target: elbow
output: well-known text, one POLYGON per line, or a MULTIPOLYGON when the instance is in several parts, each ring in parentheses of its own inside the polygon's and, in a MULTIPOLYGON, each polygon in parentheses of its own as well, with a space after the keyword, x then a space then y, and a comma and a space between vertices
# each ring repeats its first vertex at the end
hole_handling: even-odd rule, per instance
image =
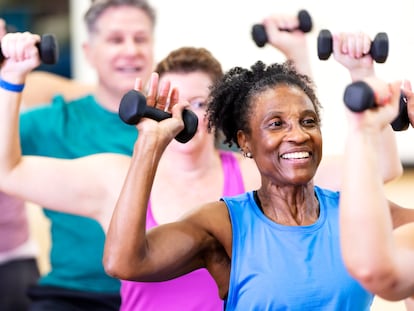
POLYGON ((103 258, 103 265, 105 273, 110 276, 114 278, 123 280, 140 281, 139 276, 139 269, 134 269, 140 266, 138 263, 138 265, 132 260, 126 256, 122 256, 122 255, 105 251, 103 258))
POLYGON ((127 277, 125 277, 125 275, 122 270, 122 267, 124 267, 124 263, 120 261, 116 255, 110 254, 109 255, 107 251, 105 251, 103 258, 103 266, 106 274, 112 277, 119 279, 127 279, 127 277))
POLYGON ((395 270, 390 266, 375 266, 374 264, 368 265, 360 264, 358 265, 355 264, 346 266, 350 274, 366 289, 372 293, 381 297, 388 300, 396 301, 402 299, 394 294, 395 290, 398 284, 398 276, 395 270))

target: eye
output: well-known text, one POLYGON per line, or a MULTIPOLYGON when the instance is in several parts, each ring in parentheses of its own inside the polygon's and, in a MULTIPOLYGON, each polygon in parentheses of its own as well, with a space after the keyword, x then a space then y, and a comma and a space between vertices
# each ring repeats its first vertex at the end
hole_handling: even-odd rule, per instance
POLYGON ((281 120, 271 120, 273 121, 269 122, 269 128, 278 128, 282 127, 283 123, 281 120))
POLYGON ((108 40, 108 42, 115 44, 118 44, 122 43, 123 40, 122 37, 116 36, 112 36, 114 37, 109 37, 108 40))
POLYGON ((147 43, 149 41, 147 37, 145 36, 136 36, 134 39, 135 43, 141 44, 143 43, 147 43))
POLYGON ((207 104, 203 101, 192 101, 190 104, 192 109, 195 110, 205 110, 207 108, 207 104))
POLYGON ((316 118, 312 117, 306 117, 308 118, 304 118, 302 122, 303 126, 308 127, 314 127, 318 125, 318 122, 316 118))

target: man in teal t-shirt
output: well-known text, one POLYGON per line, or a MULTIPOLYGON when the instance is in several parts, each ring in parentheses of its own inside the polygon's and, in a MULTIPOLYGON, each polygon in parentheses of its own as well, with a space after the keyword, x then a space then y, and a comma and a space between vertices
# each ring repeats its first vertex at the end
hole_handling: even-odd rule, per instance
MULTIPOLYGON (((122 96, 132 88, 137 77, 142 78, 143 84, 147 82, 153 69, 153 35, 155 19, 154 11, 145 0, 94 1, 84 17, 88 31, 88 41, 84 46, 86 57, 97 72, 98 82, 96 93, 71 102, 65 102, 61 96, 55 97, 51 105, 41 107, 22 113, 20 121, 20 130, 22 150, 24 155, 40 155, 70 159, 97 153, 110 152, 131 155, 137 135, 136 128, 122 122, 118 115, 118 108, 122 96)), ((51 224, 50 272, 42 277, 38 285, 32 288, 29 293, 33 301, 30 310, 119 310, 121 301, 120 294, 120 281, 110 277, 105 273, 102 262, 105 233, 97 221, 89 218, 53 211, 44 206, 44 211, 51 224)))

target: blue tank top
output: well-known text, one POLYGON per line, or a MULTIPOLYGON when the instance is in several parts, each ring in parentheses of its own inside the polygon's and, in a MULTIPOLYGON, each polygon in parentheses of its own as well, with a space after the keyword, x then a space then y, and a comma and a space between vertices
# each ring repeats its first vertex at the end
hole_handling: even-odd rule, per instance
POLYGON ((343 310, 356 311, 369 310, 374 296, 365 290, 348 273, 345 267, 340 254, 338 213, 339 199, 339 193, 323 190, 315 186, 315 192, 320 204, 320 217, 314 224, 306 226, 286 226, 275 223, 265 216, 255 202, 252 191, 235 197, 224 197, 223 199, 227 206, 231 220, 233 234, 231 268, 229 291, 226 303, 226 310, 295 310, 299 311, 310 310, 343 310))

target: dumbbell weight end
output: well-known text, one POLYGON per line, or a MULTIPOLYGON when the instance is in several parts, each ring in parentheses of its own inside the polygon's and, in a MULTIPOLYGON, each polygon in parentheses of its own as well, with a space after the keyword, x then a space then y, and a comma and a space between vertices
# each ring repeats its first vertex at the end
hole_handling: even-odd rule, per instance
MULTIPOLYGON (((268 42, 268 38, 264 25, 260 24, 255 24, 252 28, 252 32, 251 32, 253 40, 256 44, 259 47, 263 47, 268 42)), ((313 26, 311 17, 309 13, 305 10, 300 10, 298 13, 299 27, 296 29, 298 29, 305 33, 310 32, 313 26)), ((294 30, 288 29, 279 29, 282 31, 287 31, 289 32, 294 30)))
MULTIPOLYGON (((172 117, 171 113, 166 112, 146 105, 146 99, 143 94, 135 90, 131 90, 125 94, 121 100, 119 108, 119 117, 126 123, 132 125, 137 124, 142 117, 147 117, 157 121, 160 121, 172 117)), ((188 142, 196 133, 198 125, 198 118, 193 111, 185 109, 182 115, 185 127, 175 138, 178 142, 184 143, 188 142)))
MULTIPOLYGON (((347 86, 344 93, 344 100, 345 104, 351 111, 356 112, 361 112, 367 109, 372 108, 376 106, 374 93, 371 87, 366 83, 362 81, 357 81, 347 86)), ((407 98, 402 92, 400 96, 399 107, 399 112, 397 116, 391 124, 394 131, 403 131, 408 128, 410 123, 407 110, 407 98)))
MULTIPOLYGON (((58 60, 59 55, 59 51, 58 44, 56 38, 53 34, 43 34, 40 42, 35 45, 38 49, 39 53, 39 57, 44 64, 56 64, 58 60)), ((1 52, 1 48, 0 50, 0 63, 4 61, 4 56, 1 52)))

